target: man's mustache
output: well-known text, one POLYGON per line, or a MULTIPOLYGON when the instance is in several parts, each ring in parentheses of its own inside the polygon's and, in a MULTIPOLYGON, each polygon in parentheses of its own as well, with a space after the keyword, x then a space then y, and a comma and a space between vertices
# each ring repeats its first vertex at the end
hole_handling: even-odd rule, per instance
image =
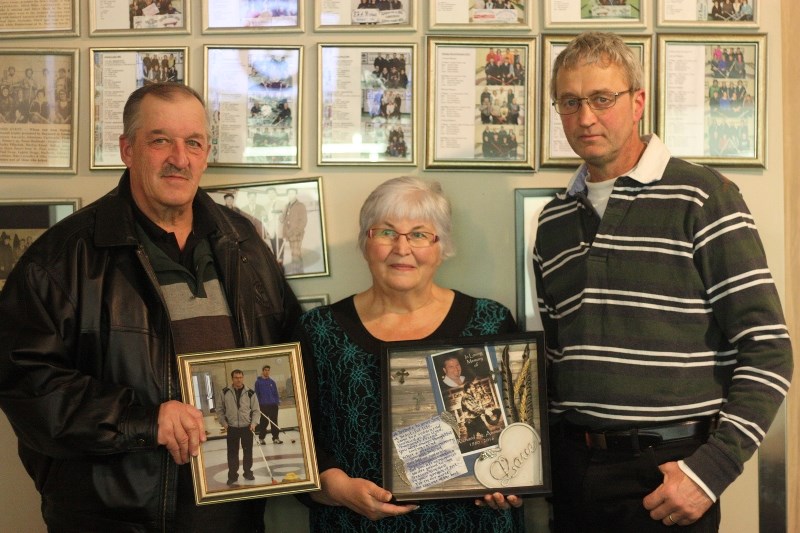
POLYGON ((191 174, 188 169, 181 169, 171 164, 167 163, 162 168, 161 173, 161 177, 178 175, 187 179, 191 179, 191 174))

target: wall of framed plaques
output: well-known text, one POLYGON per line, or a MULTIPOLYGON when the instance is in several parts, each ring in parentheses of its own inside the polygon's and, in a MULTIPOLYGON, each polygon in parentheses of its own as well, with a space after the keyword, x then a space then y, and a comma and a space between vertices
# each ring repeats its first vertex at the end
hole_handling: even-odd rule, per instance
MULTIPOLYGON (((77 198, 85 206, 115 186, 122 168, 115 149, 122 103, 133 88, 153 80, 169 79, 190 85, 208 98, 217 144, 203 185, 217 190, 267 193, 269 182, 277 182, 279 195, 288 194, 289 182, 319 182, 320 223, 319 267, 289 276, 297 295, 337 300, 369 286, 369 273, 356 247, 357 211, 369 192, 386 178, 409 174, 440 181, 453 204, 457 254, 440 268, 439 283, 517 309, 518 249, 515 190, 563 188, 578 162, 561 140, 545 89, 553 52, 577 32, 599 29, 622 33, 641 55, 649 77, 645 131, 656 131, 681 157, 717 167, 740 186, 759 228, 779 290, 784 291, 790 271, 786 266, 782 128, 781 9, 767 0, 750 0, 732 14, 707 0, 628 0, 620 3, 591 0, 396 0, 392 2, 349 0, 193 0, 149 1, 131 11, 128 0, 3 0, 0 4, 0 95, 26 102, 28 116, 36 98, 51 114, 46 120, 0 117, 0 198, 23 203, 77 198)), ((41 522, 35 490, 15 457, 16 444, 4 417, 0 417, 0 472, 13 483, 16 506, 0 518, 0 529, 41 522)), ((759 517, 751 503, 759 498, 758 463, 750 461, 742 477, 723 496, 723 530, 758 531, 759 517)))

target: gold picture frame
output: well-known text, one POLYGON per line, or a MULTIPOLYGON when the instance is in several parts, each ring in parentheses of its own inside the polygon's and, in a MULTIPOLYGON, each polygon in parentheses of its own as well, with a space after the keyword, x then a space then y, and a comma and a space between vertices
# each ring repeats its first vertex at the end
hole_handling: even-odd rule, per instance
POLYGON ((693 162, 718 166, 751 167, 766 167, 766 98, 767 38, 765 34, 659 34, 657 47, 659 80, 658 117, 658 135, 673 155, 693 162))
POLYGON ((534 84, 530 78, 536 76, 536 38, 501 38, 493 39, 446 36, 442 37, 428 37, 427 44, 428 61, 426 169, 494 169, 530 171, 534 169, 534 129, 529 126, 535 115, 534 84))
MULTIPOLYGON (((207 440, 202 445, 198 456, 192 457, 191 466, 196 504, 201 505, 237 500, 294 494, 319 490, 320 485, 299 343, 287 343, 266 346, 178 355, 178 368, 182 395, 185 401, 202 411, 205 419, 207 440), (282 403, 275 422, 259 408, 259 418, 265 417, 270 425, 275 424, 283 441, 269 443, 253 442, 251 447, 252 479, 230 481, 226 447, 235 446, 241 452, 241 443, 228 438, 228 430, 214 419, 224 399, 225 389, 231 387, 231 377, 236 372, 243 372, 245 379, 245 394, 253 395, 251 385, 261 373, 264 366, 271 366, 270 377, 278 383, 277 388, 282 403)), ((260 441, 255 431, 251 430, 253 441, 260 441)), ((237 473, 239 464, 237 455, 237 473)))

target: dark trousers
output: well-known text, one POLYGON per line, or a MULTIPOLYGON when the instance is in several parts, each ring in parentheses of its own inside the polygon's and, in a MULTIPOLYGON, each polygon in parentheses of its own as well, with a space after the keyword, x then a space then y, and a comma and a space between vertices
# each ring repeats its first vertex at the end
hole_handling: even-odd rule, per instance
POLYGON ((253 457, 253 435, 250 430, 249 426, 241 427, 228 426, 226 439, 227 445, 228 477, 231 481, 238 479, 239 459, 239 446, 243 451, 243 460, 244 474, 252 473, 253 457))
POLYGON ((264 440, 267 432, 267 427, 271 425, 271 432, 273 440, 277 440, 279 437, 279 428, 277 424, 279 405, 275 404, 260 404, 260 409, 262 413, 259 423, 256 428, 259 439, 264 440))
POLYGON ((554 532, 559 533, 633 533, 666 532, 717 533, 720 521, 720 507, 719 500, 696 522, 689 526, 666 526, 661 522, 652 519, 643 505, 643 499, 663 482, 663 475, 657 467, 662 464, 686 458, 703 443, 696 439, 684 439, 642 449, 638 455, 630 451, 590 450, 585 444, 563 434, 558 425, 553 428, 551 436, 551 459, 553 479, 553 492, 554 532))

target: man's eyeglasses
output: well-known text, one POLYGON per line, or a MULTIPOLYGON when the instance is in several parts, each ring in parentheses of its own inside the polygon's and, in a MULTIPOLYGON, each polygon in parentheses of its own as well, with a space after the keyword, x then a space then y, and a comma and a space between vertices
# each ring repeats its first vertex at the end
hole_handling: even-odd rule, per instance
POLYGON ((617 97, 634 91, 635 89, 631 88, 620 92, 599 92, 587 97, 580 98, 578 97, 563 97, 556 100, 552 103, 557 113, 561 115, 567 115, 576 113, 579 109, 584 100, 590 108, 594 110, 604 110, 613 107, 617 101, 617 97))
POLYGON ((429 247, 440 240, 437 234, 421 231, 413 231, 406 233, 401 233, 389 228, 372 228, 367 231, 367 236, 371 239, 380 244, 391 245, 395 243, 401 236, 405 237, 410 247, 419 248, 429 247))

